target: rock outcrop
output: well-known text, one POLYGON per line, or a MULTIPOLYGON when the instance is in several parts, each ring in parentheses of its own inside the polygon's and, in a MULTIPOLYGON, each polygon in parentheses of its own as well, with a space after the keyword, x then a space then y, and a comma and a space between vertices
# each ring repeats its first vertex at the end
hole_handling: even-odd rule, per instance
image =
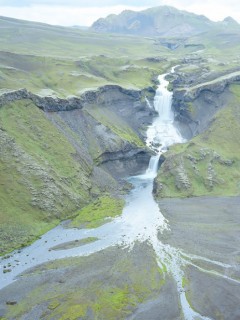
POLYGON ((175 112, 175 119, 183 135, 188 139, 202 132, 208 128, 216 112, 228 104, 231 98, 228 88, 230 84, 240 81, 240 72, 235 72, 228 75, 221 77, 218 79, 201 84, 191 87, 180 89, 178 88, 174 90, 173 97, 173 102, 172 106, 175 112))
POLYGON ((34 94, 30 92, 25 89, 20 89, 18 90, 8 91, 1 94, 0 97, 0 107, 10 102, 13 102, 19 100, 28 99, 32 101, 37 106, 41 109, 45 111, 54 111, 52 112, 61 111, 66 111, 76 109, 80 109, 83 107, 83 103, 82 99, 75 97, 71 97, 67 99, 63 99, 56 97, 46 96, 48 97, 42 97, 34 94))
POLYGON ((90 90, 85 92, 79 97, 75 96, 71 96, 66 99, 61 98, 57 97, 47 96, 42 96, 32 93, 25 89, 13 90, 6 91, 0 94, 0 107, 7 103, 19 100, 26 99, 32 100, 34 104, 44 111, 53 112, 74 110, 77 109, 82 109, 82 108, 92 104, 105 105, 114 104, 119 101, 122 105, 126 101, 131 101, 135 103, 140 101, 143 93, 147 91, 151 93, 152 90, 151 87, 144 90, 133 90, 125 89, 119 86, 115 85, 107 85, 102 87, 97 90, 90 90))

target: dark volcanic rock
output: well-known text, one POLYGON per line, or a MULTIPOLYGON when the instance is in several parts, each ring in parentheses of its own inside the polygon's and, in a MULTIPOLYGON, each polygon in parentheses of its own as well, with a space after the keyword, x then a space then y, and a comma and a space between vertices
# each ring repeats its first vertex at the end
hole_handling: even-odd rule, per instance
POLYGON ((6 92, 1 95, 0 96, 0 107, 4 105, 5 104, 19 100, 26 99, 32 100, 34 104, 38 106, 41 109, 45 111, 66 111, 76 109, 81 109, 83 106, 83 102, 81 98, 76 97, 72 97, 65 99, 54 97, 48 96, 44 97, 34 94, 30 92, 25 89, 21 89, 17 90, 11 91, 6 92))
POLYGON ((127 151, 120 150, 122 151, 112 153, 108 152, 101 155, 101 167, 110 171, 112 175, 116 178, 122 177, 127 177, 130 175, 136 175, 140 174, 144 172, 148 165, 151 153, 144 149, 138 148, 134 149, 132 148, 127 151))
POLYGON ((18 100, 27 99, 31 100, 41 109, 45 111, 55 112, 62 111, 66 111, 78 109, 82 109, 82 108, 92 104, 102 105, 106 105, 113 104, 119 101, 122 105, 126 100, 138 103, 141 99, 144 92, 148 92, 153 95, 154 93, 153 89, 150 87, 142 91, 140 90, 133 90, 125 89, 119 86, 115 85, 107 85, 95 90, 90 90, 85 92, 79 97, 71 96, 73 97, 63 98, 48 96, 41 96, 32 93, 24 89, 9 91, 0 94, 0 107, 7 103, 12 102, 18 100))
POLYGON ((229 101, 231 95, 228 88, 230 84, 240 80, 240 75, 236 75, 227 79, 222 79, 218 82, 213 81, 202 85, 197 85, 189 89, 181 89, 174 90, 173 97, 173 102, 172 106, 175 112, 175 118, 180 130, 184 137, 188 138, 188 139, 202 132, 207 129, 217 111, 227 105, 229 101))
POLYGON ((5 92, 0 95, 0 107, 10 102, 23 99, 28 99, 29 97, 29 92, 25 89, 19 89, 21 90, 17 90, 9 91, 5 92))

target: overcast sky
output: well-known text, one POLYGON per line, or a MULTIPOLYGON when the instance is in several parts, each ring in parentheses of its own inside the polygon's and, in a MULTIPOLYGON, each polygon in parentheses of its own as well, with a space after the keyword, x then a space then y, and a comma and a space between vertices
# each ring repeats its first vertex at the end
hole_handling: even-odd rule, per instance
POLYGON ((69 26, 74 25, 89 26, 96 20, 101 17, 105 17, 109 14, 114 13, 119 13, 125 9, 136 10, 142 10, 150 7, 162 5, 169 5, 184 10, 205 15, 209 18, 216 21, 221 20, 227 16, 231 16, 239 22, 240 22, 240 0, 154 0, 0 0, 0 15, 22 19, 43 22, 51 24, 55 24, 69 26))

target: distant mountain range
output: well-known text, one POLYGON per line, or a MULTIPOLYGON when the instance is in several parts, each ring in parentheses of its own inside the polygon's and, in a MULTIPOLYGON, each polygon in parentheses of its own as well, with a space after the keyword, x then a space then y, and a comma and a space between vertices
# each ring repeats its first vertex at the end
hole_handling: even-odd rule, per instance
POLYGON ((185 37, 196 35, 214 29, 220 29, 224 30, 229 29, 240 29, 240 26, 233 18, 229 17, 220 22, 214 22, 210 20, 205 16, 179 10, 173 7, 167 6, 160 6, 137 12, 127 10, 118 15, 112 14, 105 18, 100 18, 91 26, 91 30, 96 32, 128 34, 136 35, 151 36, 174 37, 184 36, 185 37))

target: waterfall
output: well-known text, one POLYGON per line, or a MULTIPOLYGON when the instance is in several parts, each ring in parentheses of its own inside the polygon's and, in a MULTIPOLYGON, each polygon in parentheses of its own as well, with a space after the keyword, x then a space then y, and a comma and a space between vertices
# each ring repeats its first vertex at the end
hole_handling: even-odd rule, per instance
MULTIPOLYGON (((158 166, 159 159, 162 153, 166 152, 169 146, 173 144, 185 142, 181 135, 177 129, 174 125, 174 114, 171 107, 172 105, 172 93, 168 89, 169 82, 165 78, 167 74, 163 74, 158 77, 159 84, 156 93, 154 100, 154 108, 158 115, 153 122, 153 124, 148 128, 147 133, 146 145, 154 151, 155 151, 156 155, 151 157, 148 167, 144 176, 151 178, 155 178, 157 174, 158 166)), ((176 66, 171 71, 172 74, 176 66)))

